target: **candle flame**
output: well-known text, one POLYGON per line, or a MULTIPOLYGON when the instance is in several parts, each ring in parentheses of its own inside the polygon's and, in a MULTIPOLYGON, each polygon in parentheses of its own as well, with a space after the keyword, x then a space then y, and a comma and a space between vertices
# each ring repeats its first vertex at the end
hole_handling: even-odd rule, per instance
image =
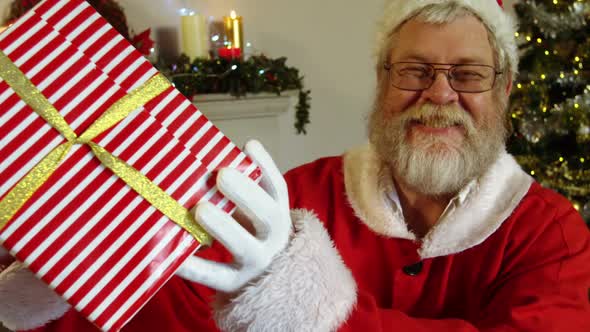
POLYGON ((235 11, 233 9, 230 14, 230 16, 232 19, 236 19, 237 15, 235 11))

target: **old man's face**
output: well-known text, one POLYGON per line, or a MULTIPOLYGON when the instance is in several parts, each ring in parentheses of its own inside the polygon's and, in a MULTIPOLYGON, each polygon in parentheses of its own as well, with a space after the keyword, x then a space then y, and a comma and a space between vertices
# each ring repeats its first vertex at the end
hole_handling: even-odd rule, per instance
MULTIPOLYGON (((396 35, 390 63, 432 63, 437 72, 430 88, 420 91, 407 91, 393 86, 392 77, 385 69, 380 80, 380 89, 369 124, 370 138, 382 158, 391 165, 397 180, 424 194, 437 195, 456 193, 467 183, 482 174, 497 157, 505 142, 504 111, 505 100, 511 85, 477 93, 456 92, 447 79, 445 70, 452 64, 484 65, 494 67, 494 55, 485 26, 476 18, 470 15, 461 17, 450 23, 439 25, 427 23, 413 19, 404 24, 396 35)), ((410 67, 410 75, 414 75, 416 68, 410 67)), ((405 73, 397 72, 398 78, 405 73)))

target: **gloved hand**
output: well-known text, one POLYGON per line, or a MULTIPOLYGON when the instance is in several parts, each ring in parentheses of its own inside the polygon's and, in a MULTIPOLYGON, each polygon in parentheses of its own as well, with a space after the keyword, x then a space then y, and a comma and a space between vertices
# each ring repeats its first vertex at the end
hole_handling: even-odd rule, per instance
POLYGON ((198 205, 195 212, 196 219, 207 232, 223 244, 234 257, 234 263, 230 265, 211 261, 198 257, 192 256, 183 263, 176 274, 188 280, 206 285, 216 290, 228 293, 235 292, 251 280, 261 275, 271 263, 274 257, 286 247, 292 227, 290 215, 287 187, 283 177, 270 156, 258 141, 253 140, 246 144, 244 151, 261 169, 262 175, 260 186, 246 176, 234 169, 226 168, 219 171, 217 178, 217 187, 227 198, 234 202, 240 211, 248 218, 257 233, 252 235, 233 218, 219 208, 208 202, 203 202, 198 205))

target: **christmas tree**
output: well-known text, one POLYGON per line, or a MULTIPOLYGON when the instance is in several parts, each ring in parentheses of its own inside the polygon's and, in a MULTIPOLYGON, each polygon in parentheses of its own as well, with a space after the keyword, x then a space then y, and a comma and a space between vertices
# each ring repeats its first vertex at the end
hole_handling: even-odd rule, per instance
POLYGON ((521 54, 520 73, 515 83, 510 104, 509 114, 514 131, 508 142, 508 148, 522 166, 543 185, 553 189, 568 197, 590 226, 590 70, 590 28, 587 23, 590 12, 590 4, 585 0, 528 0, 516 4, 515 9, 519 22, 519 29, 516 34, 521 54))

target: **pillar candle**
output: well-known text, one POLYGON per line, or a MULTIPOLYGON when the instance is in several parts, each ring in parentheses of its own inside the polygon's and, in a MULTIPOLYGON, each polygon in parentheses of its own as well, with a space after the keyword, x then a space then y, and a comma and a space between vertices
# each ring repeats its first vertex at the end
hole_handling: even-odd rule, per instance
POLYGON ((237 48, 242 49, 244 48, 243 35, 242 17, 236 15, 235 11, 232 11, 230 17, 224 17, 224 23, 226 35, 228 36, 231 48, 237 48))
POLYGON ((186 54, 191 60, 198 57, 207 58, 209 55, 209 42, 206 21, 203 15, 191 13, 190 15, 181 15, 181 21, 182 53, 186 54))

